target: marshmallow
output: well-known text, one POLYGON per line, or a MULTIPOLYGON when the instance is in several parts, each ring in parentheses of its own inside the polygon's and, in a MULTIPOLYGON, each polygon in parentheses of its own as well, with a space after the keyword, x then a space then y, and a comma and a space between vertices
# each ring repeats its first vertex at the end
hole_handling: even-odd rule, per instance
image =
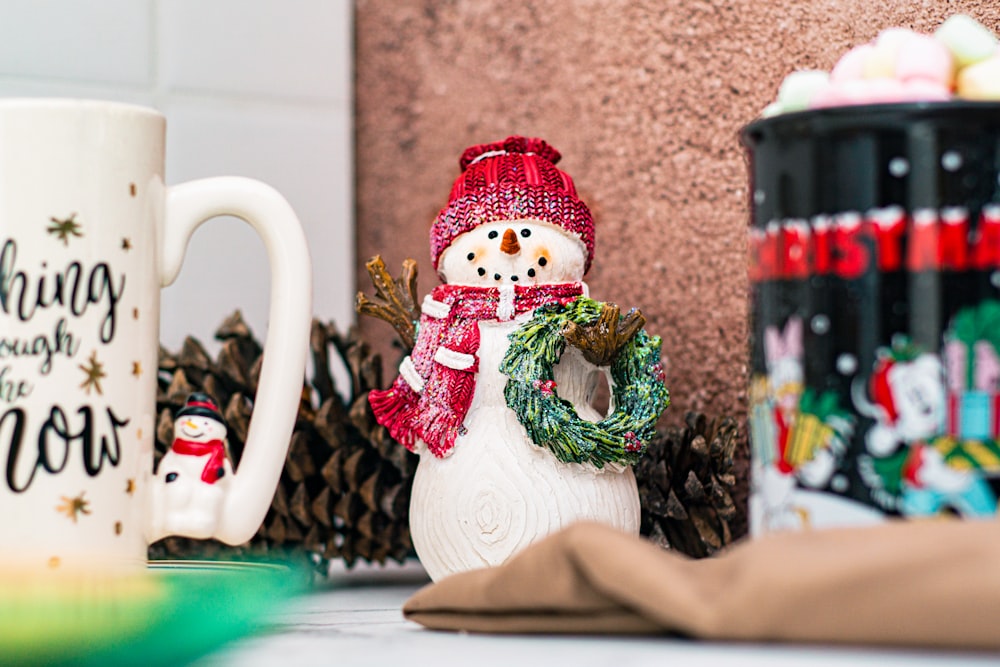
POLYGON ((785 112, 805 109, 809 107, 811 99, 821 90, 829 84, 829 75, 826 71, 814 70, 798 70, 785 77, 779 88, 778 100, 785 112))
POLYGON ((896 79, 884 79, 886 80, 871 81, 867 95, 867 103, 893 103, 902 101, 907 98, 906 85, 902 82, 896 79))
POLYGON ((952 99, 951 89, 942 85, 937 81, 918 79, 911 79, 901 83, 899 98, 892 101, 901 102, 928 102, 947 101, 952 99))
POLYGON ((841 101, 840 104, 863 104, 868 102, 871 91, 873 87, 871 82, 863 79, 840 82, 836 87, 836 94, 841 101))
POLYGON ((881 46, 877 44, 869 53, 864 63, 862 74, 863 78, 868 79, 892 79, 896 74, 896 66, 898 49, 893 46, 881 46))
POLYGON ((786 111, 782 105, 778 102, 774 102, 769 104, 765 107, 761 113, 761 116, 766 118, 767 117, 775 116, 784 113, 786 111))
POLYGON ((944 44, 932 37, 915 34, 902 42, 899 49, 896 65, 896 77, 904 82, 914 79, 939 83, 943 88, 951 89, 954 79, 954 60, 952 54, 944 44))
POLYGON ((831 85, 817 93, 811 101, 810 108, 825 108, 838 106, 848 104, 844 99, 839 90, 841 84, 837 83, 831 85))
POLYGON ((938 82, 918 79, 912 79, 905 82, 894 79, 872 79, 834 82, 814 98, 810 106, 816 108, 864 104, 887 104, 891 103, 945 101, 951 99, 951 91, 938 82))
POLYGON ((872 49, 869 53, 864 64, 864 78, 895 78, 898 56, 902 44, 919 33, 903 28, 890 28, 880 32, 875 41, 872 49))
POLYGON ((874 46, 870 44, 866 44, 853 48, 844 54, 833 68, 830 75, 832 81, 838 81, 858 79, 863 78, 864 69, 868 57, 874 50, 874 46))
POLYGON ((961 97, 974 100, 1000 100, 1000 54, 964 68, 959 73, 957 81, 957 92, 961 97))
POLYGON ((979 100, 1000 100, 1000 46, 997 39, 986 27, 967 16, 957 15, 945 21, 932 37, 903 28, 890 28, 882 31, 872 42, 852 48, 841 57, 828 76, 819 71, 807 70, 791 73, 781 84, 777 101, 765 109, 766 116, 809 108, 820 108, 845 105, 948 101, 956 97, 979 100))
POLYGON ((891 79, 876 79, 870 80, 858 79, 840 81, 833 83, 813 99, 812 108, 819 108, 863 104, 880 103, 888 96, 886 89, 894 83, 891 79))
POLYGON ((920 34, 907 28, 895 27, 882 30, 877 36, 875 42, 876 47, 898 52, 899 47, 905 40, 914 35, 920 34))
POLYGON ((971 17, 961 14, 957 14, 946 20, 935 33, 934 37, 949 49, 959 67, 963 67, 971 65, 991 57, 995 53, 997 46, 997 40, 990 30, 971 17))

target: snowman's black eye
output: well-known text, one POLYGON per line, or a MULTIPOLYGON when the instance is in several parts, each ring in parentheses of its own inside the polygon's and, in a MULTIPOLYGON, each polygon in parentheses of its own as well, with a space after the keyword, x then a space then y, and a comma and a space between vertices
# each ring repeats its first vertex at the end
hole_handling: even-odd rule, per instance
POLYGON ((501 280, 501 276, 499 273, 495 273, 497 274, 494 274, 494 279, 497 281, 501 280))
POLYGON ((512 275, 511 277, 511 281, 518 281, 519 279, 520 278, 516 275, 512 275))
POLYGON ((165 477, 165 479, 166 483, 170 483, 176 481, 179 477, 178 473, 174 472, 169 472, 165 477))
POLYGON ((471 252, 469 254, 468 252, 467 258, 469 261, 473 261, 475 258, 475 253, 471 252))
POLYGON ((534 277, 536 274, 534 268, 529 268, 527 272, 527 275, 530 277, 534 277))
POLYGON ((539 266, 540 266, 544 267, 548 262, 547 257, 546 259, 544 256, 539 258, 538 262, 539 266))
POLYGON ((525 238, 529 237, 531 234, 531 230, 529 229, 523 229, 520 231, 520 235, 525 238))
POLYGON ((498 237, 498 232, 495 230, 493 230, 488 233, 488 238, 490 239, 494 239, 498 237))
POLYGON ((478 273, 480 276, 484 276, 486 274, 486 270, 484 268, 480 267, 479 269, 478 267, 478 273))

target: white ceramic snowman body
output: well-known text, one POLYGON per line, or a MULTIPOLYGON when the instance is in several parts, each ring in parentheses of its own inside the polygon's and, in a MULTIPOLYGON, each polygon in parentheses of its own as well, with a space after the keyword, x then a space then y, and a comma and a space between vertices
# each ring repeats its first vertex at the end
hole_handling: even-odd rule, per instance
MULTIPOLYGON (((635 477, 629 467, 606 465, 602 470, 590 465, 560 462, 548 449, 535 445, 505 400, 503 391, 508 378, 498 370, 510 344, 507 336, 532 317, 528 311, 504 322, 498 318, 479 321, 478 369, 473 398, 464 421, 464 428, 448 457, 436 458, 418 441, 419 462, 411 493, 410 526, 415 551, 432 579, 438 580, 452 573, 500 564, 532 542, 580 520, 599 521, 632 533, 639 531, 640 505, 635 477)), ((587 251, 580 240, 546 221, 525 219, 483 224, 456 237, 440 258, 439 272, 447 284, 512 289, 514 284, 524 286, 582 282, 587 251)), ((604 417, 589 404, 600 374, 609 374, 586 361, 578 350, 568 345, 554 371, 558 395, 574 404, 580 418, 596 422, 604 417)), ((424 300, 425 313, 436 305, 424 300)))
POLYGON ((186 415, 177 417, 174 426, 174 446, 165 453, 159 464, 153 486, 154 520, 154 532, 158 535, 182 534, 197 538, 211 538, 220 520, 225 496, 233 474, 228 456, 221 461, 221 474, 210 453, 200 454, 179 453, 177 443, 182 441, 204 445, 211 443, 225 443, 227 434, 226 425, 210 416, 186 415), (213 481, 205 481, 206 476, 213 481))

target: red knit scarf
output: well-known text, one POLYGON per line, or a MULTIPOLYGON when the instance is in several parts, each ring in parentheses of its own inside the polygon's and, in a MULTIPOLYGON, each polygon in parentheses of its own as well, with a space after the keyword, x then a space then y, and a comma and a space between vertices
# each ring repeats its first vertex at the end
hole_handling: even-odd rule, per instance
POLYGON ((422 391, 417 393, 400 374, 390 389, 370 391, 369 400, 377 421, 387 428, 391 436, 411 451, 415 451, 417 439, 423 440, 434 455, 441 459, 451 453, 456 437, 465 433, 464 419, 473 398, 478 362, 478 357, 470 368, 456 371, 435 361, 434 357, 439 347, 475 357, 479 347, 479 320, 508 319, 546 304, 570 302, 583 293, 581 283, 566 283, 514 288, 513 311, 501 308, 500 290, 495 288, 442 285, 433 290, 430 297, 449 306, 448 315, 438 319, 425 313, 420 318, 417 340, 410 356, 417 372, 424 384, 422 391))
POLYGON ((198 442, 177 438, 172 443, 172 450, 180 454, 196 456, 211 455, 201 473, 201 480, 206 483, 213 484, 223 476, 219 473, 225 460, 225 447, 222 440, 213 440, 206 442, 198 442))

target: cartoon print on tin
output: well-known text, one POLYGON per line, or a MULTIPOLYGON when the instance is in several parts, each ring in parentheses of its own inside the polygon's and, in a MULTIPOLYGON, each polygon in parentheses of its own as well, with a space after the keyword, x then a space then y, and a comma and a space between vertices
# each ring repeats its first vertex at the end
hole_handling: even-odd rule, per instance
POLYGON ((858 458, 859 473, 879 507, 908 516, 930 516, 949 512, 968 517, 987 517, 996 514, 997 499, 985 478, 1000 471, 1000 449, 996 440, 996 404, 988 396, 997 396, 996 350, 990 342, 978 339, 976 320, 996 309, 1000 315, 1000 303, 986 302, 979 307, 965 309, 956 316, 945 336, 943 365, 937 355, 923 351, 902 336, 896 336, 891 347, 880 349, 866 388, 859 378, 851 389, 856 410, 876 421, 864 437, 865 453, 858 458), (965 363, 978 352, 984 363, 980 369, 977 361, 965 363), (965 382, 977 378, 991 387, 980 387, 965 382))
POLYGON ((751 399, 751 427, 754 431, 754 510, 760 522, 769 529, 809 527, 813 520, 813 509, 818 499, 816 490, 829 485, 841 461, 854 428, 852 416, 841 407, 836 393, 805 388, 803 365, 803 320, 793 315, 780 331, 773 325, 765 329, 763 340, 767 375, 756 375, 752 382, 751 399))

